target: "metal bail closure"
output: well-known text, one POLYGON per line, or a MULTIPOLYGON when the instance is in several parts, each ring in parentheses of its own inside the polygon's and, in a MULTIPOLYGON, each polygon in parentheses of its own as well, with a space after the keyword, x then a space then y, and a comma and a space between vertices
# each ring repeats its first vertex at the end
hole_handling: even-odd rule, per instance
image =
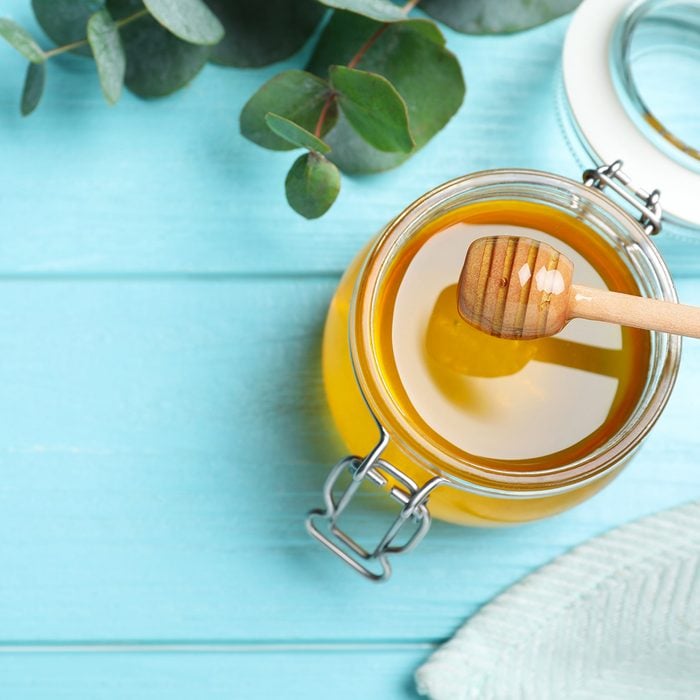
POLYGON ((633 184, 631 180, 622 170, 623 160, 616 160, 611 164, 584 171, 583 176, 584 185, 596 187, 602 191, 608 186, 641 214, 639 221, 647 235, 657 235, 661 230, 662 209, 660 203, 660 191, 656 189, 649 193, 633 184))
POLYGON ((392 572, 388 555, 411 551, 423 538, 431 525, 431 517, 426 505, 431 491, 445 480, 436 476, 421 487, 404 473, 380 457, 390 438, 381 428, 381 439, 375 448, 364 458, 353 456, 344 457, 333 467, 326 480, 323 489, 325 508, 310 511, 306 520, 306 528, 311 535, 356 571, 372 581, 378 582, 387 580, 392 572), (385 487, 390 479, 398 484, 387 493, 403 507, 374 550, 369 551, 338 527, 337 521, 363 482, 369 482, 380 488, 385 487), (340 495, 335 494, 335 488, 340 478, 346 470, 351 475, 350 483, 340 495), (408 537, 400 544, 396 544, 398 533, 410 527, 408 537), (319 526, 323 521, 327 526, 327 532, 321 530, 319 526))

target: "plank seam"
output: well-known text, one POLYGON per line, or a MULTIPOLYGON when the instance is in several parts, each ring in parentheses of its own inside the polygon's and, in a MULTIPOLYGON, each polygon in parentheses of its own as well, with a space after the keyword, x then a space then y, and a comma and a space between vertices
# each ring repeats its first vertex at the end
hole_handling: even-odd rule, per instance
POLYGON ((87 640, 62 642, 16 641, 0 642, 0 654, 120 654, 169 653, 204 654, 218 653, 230 654, 253 653, 305 653, 310 652, 339 653, 372 651, 381 652, 408 651, 434 651, 446 640, 422 641, 386 641, 382 640, 358 642, 340 641, 290 642, 255 642, 215 641, 203 642, 181 641, 117 640, 100 642, 87 640))

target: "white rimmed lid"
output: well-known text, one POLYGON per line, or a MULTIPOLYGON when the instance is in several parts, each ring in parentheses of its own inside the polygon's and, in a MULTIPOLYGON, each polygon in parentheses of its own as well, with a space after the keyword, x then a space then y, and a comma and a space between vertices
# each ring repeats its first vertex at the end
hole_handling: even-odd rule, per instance
POLYGON ((670 94, 671 89, 682 90, 693 83, 684 78, 686 73, 691 76, 697 71, 697 84, 700 88, 700 2, 673 0, 584 0, 572 18, 565 42, 563 56, 563 78, 566 95, 578 135, 592 158, 599 163, 609 163, 622 158, 626 173, 647 189, 657 188, 661 191, 665 218, 700 232, 700 143, 693 141, 700 132, 700 97, 696 89, 688 94, 670 94), (639 66, 646 62, 660 68, 674 57, 684 69, 670 73, 662 86, 657 86, 655 99, 685 111, 683 124, 691 127, 678 132, 677 121, 672 127, 659 120, 659 115, 670 116, 669 110, 649 108, 647 98, 648 88, 640 78, 639 66))

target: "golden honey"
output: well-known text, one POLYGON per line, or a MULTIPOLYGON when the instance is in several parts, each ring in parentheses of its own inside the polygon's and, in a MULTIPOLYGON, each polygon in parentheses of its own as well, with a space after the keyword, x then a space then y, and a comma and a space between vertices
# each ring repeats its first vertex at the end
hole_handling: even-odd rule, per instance
MULTIPOLYGON (((527 495, 528 482, 556 488, 559 473, 599 449, 623 429, 638 404, 648 379, 651 348, 649 332, 576 319, 554 338, 515 341, 494 338, 470 327, 457 315, 456 284, 469 242, 483 236, 503 234, 531 237, 550 243, 574 262, 574 283, 638 295, 641 291, 619 252, 580 219, 548 205, 505 199, 467 204, 434 219, 418 231, 389 264, 374 295, 371 325, 373 361, 393 412, 445 458, 439 469, 466 483, 467 489, 438 487, 431 496, 430 509, 434 516, 464 524, 493 525, 522 522, 556 513, 588 497, 618 473, 625 459, 596 481, 552 495, 527 495), (508 498, 488 494, 489 473, 518 497, 508 498)), ((327 395, 336 426, 351 453, 364 455, 376 444, 379 432, 356 380, 347 333, 353 326, 351 306, 355 284, 365 256, 363 252, 348 269, 331 304, 324 335, 323 364, 327 395)), ((392 439, 382 456, 422 484, 430 456, 422 454, 421 444, 406 445, 392 439)))

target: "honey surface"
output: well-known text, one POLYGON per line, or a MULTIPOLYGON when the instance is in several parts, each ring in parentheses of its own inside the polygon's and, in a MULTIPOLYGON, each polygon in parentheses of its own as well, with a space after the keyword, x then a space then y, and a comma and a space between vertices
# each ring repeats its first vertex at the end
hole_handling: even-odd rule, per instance
POLYGON ((502 234, 536 238, 550 243, 574 262, 574 283, 634 294, 639 290, 616 252, 576 219, 547 207, 519 202, 488 202, 453 212, 420 233, 394 264, 381 289, 374 324, 376 350, 386 385, 402 415, 443 449, 466 460, 514 471, 547 470, 562 466, 598 448, 620 429, 639 399, 646 380, 650 340, 647 332, 576 318, 557 337, 516 341, 493 338, 469 326, 457 315, 456 284, 469 243, 477 237, 502 234))

